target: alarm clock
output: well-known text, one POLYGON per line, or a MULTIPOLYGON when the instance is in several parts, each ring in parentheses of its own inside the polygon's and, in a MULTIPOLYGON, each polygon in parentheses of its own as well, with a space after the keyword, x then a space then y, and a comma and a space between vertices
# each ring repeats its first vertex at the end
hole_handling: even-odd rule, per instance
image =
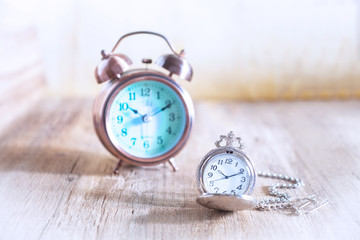
POLYGON ((194 119, 194 109, 191 97, 177 82, 173 77, 175 73, 179 78, 190 81, 193 74, 192 67, 184 58, 184 49, 177 53, 165 36, 158 33, 146 31, 127 33, 120 38, 110 53, 101 50, 102 58, 95 71, 96 81, 103 86, 95 100, 93 108, 93 119, 96 132, 101 142, 107 150, 120 161, 113 172, 117 173, 122 161, 132 165, 143 166, 148 166, 163 163, 168 161, 175 172, 177 168, 173 159, 186 144, 191 131, 194 119), (153 63, 151 59, 144 58, 142 62, 147 66, 141 69, 131 69, 132 62, 128 56, 114 52, 124 38, 139 34, 155 35, 165 40, 172 53, 163 55, 155 61, 156 65, 162 67, 163 71, 147 68, 153 63))

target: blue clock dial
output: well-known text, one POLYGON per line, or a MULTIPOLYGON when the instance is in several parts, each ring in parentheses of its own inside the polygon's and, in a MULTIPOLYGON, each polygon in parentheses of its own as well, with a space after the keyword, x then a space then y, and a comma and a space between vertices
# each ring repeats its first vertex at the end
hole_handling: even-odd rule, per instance
POLYGON ((161 82, 150 80, 143 80, 128 85, 117 94, 108 109, 107 115, 109 120, 106 124, 106 131, 113 144, 133 156, 143 158, 152 158, 160 156, 171 150, 180 140, 184 132, 186 124, 186 114, 185 107, 181 99, 178 95, 172 88, 161 82))

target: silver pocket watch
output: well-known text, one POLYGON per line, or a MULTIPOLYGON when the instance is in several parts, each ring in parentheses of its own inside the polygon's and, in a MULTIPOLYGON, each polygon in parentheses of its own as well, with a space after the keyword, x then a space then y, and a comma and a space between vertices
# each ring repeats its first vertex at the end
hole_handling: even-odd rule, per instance
POLYGON ((197 169, 196 175, 198 188, 201 194, 196 200, 200 205, 208 208, 229 211, 238 211, 254 209, 259 210, 267 210, 286 209, 298 215, 314 211, 328 203, 328 199, 319 201, 315 195, 293 201, 290 201, 291 197, 288 193, 279 191, 279 189, 296 189, 303 186, 302 180, 282 174, 260 172, 256 173, 254 165, 250 159, 244 151, 244 145, 239 137, 236 137, 232 131, 226 135, 221 135, 219 140, 215 142, 216 148, 212 150, 203 157, 197 169), (250 196, 255 186, 257 176, 264 177, 286 181, 291 183, 285 184, 278 183, 271 185, 268 189, 271 196, 261 200, 257 200, 250 196))

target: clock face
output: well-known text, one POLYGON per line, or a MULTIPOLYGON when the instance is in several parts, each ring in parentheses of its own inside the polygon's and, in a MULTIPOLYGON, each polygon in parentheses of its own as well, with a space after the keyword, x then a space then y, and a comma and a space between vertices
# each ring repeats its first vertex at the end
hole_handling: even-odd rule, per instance
POLYGON ((123 88, 115 97, 108 108, 106 126, 107 133, 111 141, 119 150, 124 151, 133 156, 141 158, 152 158, 160 156, 166 153, 176 146, 180 140, 184 132, 186 124, 186 111, 183 102, 177 93, 170 87, 164 83, 152 80, 145 80, 132 83, 123 88))
POLYGON ((202 176, 202 180, 206 192, 211 193, 228 194, 241 195, 249 188, 250 178, 250 174, 249 169, 245 161, 239 156, 234 154, 226 153, 222 153, 213 156, 206 162, 203 168, 202 176))

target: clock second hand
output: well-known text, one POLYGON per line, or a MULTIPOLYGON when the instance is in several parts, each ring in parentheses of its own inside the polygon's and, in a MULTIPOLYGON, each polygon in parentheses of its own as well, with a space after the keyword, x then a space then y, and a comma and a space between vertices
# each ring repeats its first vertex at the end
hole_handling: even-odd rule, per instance
POLYGON ((220 180, 226 179, 229 177, 227 176, 220 170, 217 171, 225 177, 223 177, 212 181, 214 182, 220 180))
POLYGON ((146 128, 145 134, 146 132, 146 136, 145 138, 149 137, 148 136, 148 131, 149 125, 148 127, 149 121, 152 119, 148 117, 150 111, 152 106, 152 90, 150 90, 149 96, 147 100, 147 106, 148 106, 146 114, 142 117, 143 120, 145 124, 145 130, 146 128))

